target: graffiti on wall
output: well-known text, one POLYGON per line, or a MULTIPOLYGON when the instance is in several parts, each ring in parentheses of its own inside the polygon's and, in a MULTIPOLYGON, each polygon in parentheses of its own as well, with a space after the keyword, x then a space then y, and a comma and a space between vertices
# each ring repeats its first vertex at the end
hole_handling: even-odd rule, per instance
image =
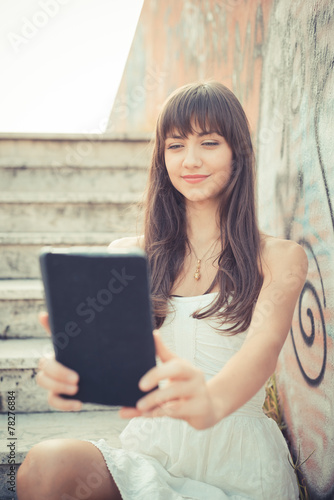
POLYGON ((291 441, 296 451, 300 445, 302 461, 315 450, 302 468, 313 498, 334 498, 334 464, 332 458, 334 454, 333 401, 333 340, 334 270, 332 264, 334 253, 334 223, 332 202, 334 192, 332 159, 334 151, 331 130, 334 119, 334 79, 333 75, 334 47, 332 34, 334 27, 334 6, 328 2, 289 2, 282 0, 275 4, 269 23, 262 77, 261 117, 258 126, 258 183, 260 206, 260 218, 263 229, 272 234, 299 242, 307 252, 309 263, 309 273, 296 308, 290 335, 281 354, 278 369, 279 387, 291 441), (266 133, 276 111, 281 117, 281 124, 270 137, 266 133))

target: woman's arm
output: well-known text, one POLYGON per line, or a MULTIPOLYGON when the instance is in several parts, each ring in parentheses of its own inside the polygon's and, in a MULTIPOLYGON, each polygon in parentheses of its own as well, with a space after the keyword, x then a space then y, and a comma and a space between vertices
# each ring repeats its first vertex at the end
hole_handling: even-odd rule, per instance
POLYGON ((304 284, 307 272, 307 257, 302 247, 294 242, 285 240, 268 239, 263 252, 264 260, 263 266, 264 280, 255 308, 247 336, 241 348, 226 364, 219 373, 206 382, 203 372, 189 362, 172 353, 163 343, 159 336, 158 331, 154 331, 157 354, 163 363, 149 370, 139 382, 140 388, 145 391, 155 387, 160 381, 168 379, 168 383, 165 387, 156 389, 137 402, 136 408, 121 408, 120 417, 129 418, 142 415, 149 417, 164 416, 183 419, 197 429, 204 429, 212 426, 242 406, 256 394, 275 370, 278 356, 289 331, 296 302, 304 284))
POLYGON ((236 410, 243 405, 256 394, 275 370, 278 357, 290 329, 296 302, 305 282, 308 265, 306 253, 300 245, 292 241, 275 239, 266 244, 264 255, 264 281, 254 311, 250 327, 245 340, 240 350, 229 360, 221 371, 206 383, 216 408, 218 421, 236 410))

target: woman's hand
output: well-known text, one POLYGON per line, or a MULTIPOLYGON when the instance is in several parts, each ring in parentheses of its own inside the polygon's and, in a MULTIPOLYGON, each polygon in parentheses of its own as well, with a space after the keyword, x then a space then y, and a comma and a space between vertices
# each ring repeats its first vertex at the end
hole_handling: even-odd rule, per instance
POLYGON ((179 357, 168 349, 161 340, 158 330, 154 330, 154 336, 156 352, 162 362, 161 366, 155 366, 144 375, 139 382, 139 386, 142 391, 147 391, 157 386, 160 381, 167 379, 168 383, 164 386, 153 391, 139 400, 135 408, 123 407, 119 413, 122 418, 130 418, 138 416, 151 417, 162 416, 183 419, 196 429, 205 429, 214 425, 219 421, 218 410, 214 406, 214 402, 210 396, 203 372, 188 361, 179 357))
MULTIPOLYGON (((54 359, 54 354, 53 356, 40 358, 38 366, 39 370, 36 376, 36 381, 38 385, 48 390, 48 403, 56 409, 68 411, 79 411, 82 406, 82 402, 72 399, 70 400, 60 397, 59 394, 64 394, 73 395, 77 393, 79 377, 78 373, 66 367, 54 359)), ((39 321, 49 334, 51 334, 47 312, 41 312, 39 315, 39 321)))

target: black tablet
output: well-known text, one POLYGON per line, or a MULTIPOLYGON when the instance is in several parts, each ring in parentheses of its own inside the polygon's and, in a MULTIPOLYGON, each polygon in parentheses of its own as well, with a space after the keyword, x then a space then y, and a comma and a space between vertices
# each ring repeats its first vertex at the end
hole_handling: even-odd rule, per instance
POLYGON ((156 364, 154 341, 152 331, 153 320, 150 296, 150 281, 146 253, 138 247, 123 249, 107 249, 103 247, 79 247, 63 248, 43 247, 40 251, 39 260, 56 359, 66 366, 78 372, 80 376, 78 392, 74 396, 62 395, 67 398, 78 399, 85 402, 119 406, 135 406, 138 399, 147 393, 141 391, 138 386, 139 379, 156 364))

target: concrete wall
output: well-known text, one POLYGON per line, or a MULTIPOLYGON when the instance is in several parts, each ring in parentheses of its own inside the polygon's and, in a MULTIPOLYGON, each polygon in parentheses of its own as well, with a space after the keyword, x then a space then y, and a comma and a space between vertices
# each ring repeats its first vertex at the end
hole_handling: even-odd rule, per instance
POLYGON ((197 79, 215 77, 234 90, 242 102, 255 130, 259 115, 259 100, 263 59, 263 42, 267 34, 267 28, 271 7, 271 1, 223 0, 219 1, 205 0, 180 1, 176 0, 145 0, 125 70, 107 129, 107 133, 132 133, 137 135, 144 132, 152 132, 161 105, 170 92, 179 86, 197 79))
POLYGON ((280 394, 283 400, 285 416, 294 448, 300 447, 302 461, 315 450, 303 468, 314 498, 334 498, 334 394, 333 317, 334 293, 334 240, 333 236, 334 218, 332 205, 334 198, 334 142, 333 138, 334 110, 334 78, 333 74, 334 38, 334 2, 290 2, 283 0, 274 4, 270 18, 262 74, 261 108, 258 126, 258 184, 261 227, 272 234, 295 240, 303 245, 309 257, 309 273, 295 312, 292 329, 280 358, 279 369, 280 394))
POLYGON ((232 89, 241 101, 250 120, 258 162, 258 191, 261 228, 273 235, 297 240, 305 247, 309 258, 309 274, 296 309, 291 331, 280 357, 277 369, 280 394, 288 427, 288 436, 296 456, 299 448, 301 462, 314 450, 313 454, 302 467, 312 498, 326 500, 334 497, 334 430, 333 419, 334 394, 333 308, 334 296, 333 282, 334 230, 333 198, 334 188, 334 165, 333 130, 334 116, 333 77, 334 43, 333 2, 314 0, 267 0, 184 1, 172 0, 146 0, 107 131, 134 134, 152 131, 160 106, 168 94, 178 86, 197 79, 214 77, 232 89))

